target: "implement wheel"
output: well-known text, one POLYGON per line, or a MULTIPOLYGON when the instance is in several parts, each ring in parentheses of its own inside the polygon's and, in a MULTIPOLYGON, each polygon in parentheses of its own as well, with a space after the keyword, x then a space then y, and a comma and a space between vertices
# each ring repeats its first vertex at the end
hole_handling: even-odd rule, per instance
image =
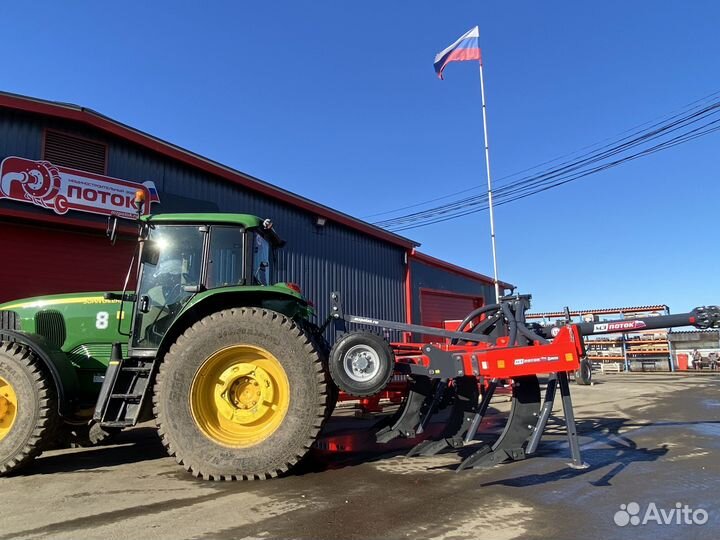
POLYGON ((197 477, 214 480, 267 479, 285 472, 305 455, 316 438, 325 420, 328 403, 322 361, 307 334, 292 321, 273 311, 251 308, 242 308, 218 312, 202 319, 181 335, 166 355, 159 371, 154 396, 155 413, 161 437, 170 454, 187 470, 197 477))
POLYGON ((14 343, 0 342, 0 474, 7 474, 20 468, 38 456, 56 434, 58 422, 56 393, 52 383, 40 366, 39 362, 30 350, 14 343))
POLYGON ((381 336, 368 332, 361 332, 347 333, 339 339, 331 349, 329 359, 329 370, 331 377, 339 389, 353 396, 362 397, 372 396, 382 391, 390 381, 394 371, 395 357, 387 341, 381 336))
POLYGON ((580 365, 578 369, 574 372, 576 384, 581 385, 592 385, 592 365, 591 361, 587 358, 582 358, 580 361, 580 365))

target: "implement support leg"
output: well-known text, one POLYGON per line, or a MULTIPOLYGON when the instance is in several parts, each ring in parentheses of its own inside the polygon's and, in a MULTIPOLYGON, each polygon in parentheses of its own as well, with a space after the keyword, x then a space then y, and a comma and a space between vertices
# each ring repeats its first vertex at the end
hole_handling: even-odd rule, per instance
POLYGON ((566 426, 572 461, 569 466, 575 469, 585 469, 589 467, 588 463, 583 462, 580 451, 575 421, 568 380, 567 372, 557 372, 557 379, 559 383, 562 400, 566 426))

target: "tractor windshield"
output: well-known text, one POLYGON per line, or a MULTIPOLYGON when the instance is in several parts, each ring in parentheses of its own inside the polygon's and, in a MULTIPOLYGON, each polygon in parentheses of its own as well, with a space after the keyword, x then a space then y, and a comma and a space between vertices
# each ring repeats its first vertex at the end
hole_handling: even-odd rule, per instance
POLYGON ((139 285, 132 342, 134 348, 157 348, 167 330, 185 303, 194 293, 193 288, 200 285, 204 236, 203 229, 196 226, 182 226, 167 225, 151 227, 143 249, 152 255, 143 254, 143 261, 139 285))

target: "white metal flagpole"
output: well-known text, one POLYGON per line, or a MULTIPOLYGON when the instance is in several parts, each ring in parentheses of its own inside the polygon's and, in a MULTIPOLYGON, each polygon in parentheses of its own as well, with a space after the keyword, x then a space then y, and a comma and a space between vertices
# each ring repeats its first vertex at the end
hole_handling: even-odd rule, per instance
POLYGON ((486 166, 487 176, 489 213, 493 262, 494 274, 494 282, 496 302, 499 302, 500 296, 500 291, 498 277, 498 271, 496 249, 496 242, 494 222, 493 196, 490 166, 489 150, 486 106, 485 99, 483 69, 482 60, 480 60, 479 65, 482 107, 486 166))

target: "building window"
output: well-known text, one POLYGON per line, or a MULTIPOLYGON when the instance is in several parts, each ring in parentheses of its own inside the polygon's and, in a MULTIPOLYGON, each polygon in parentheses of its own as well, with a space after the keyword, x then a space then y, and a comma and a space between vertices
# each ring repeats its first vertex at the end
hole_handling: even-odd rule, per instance
POLYGON ((107 148, 106 144, 86 138, 73 135, 63 132, 51 130, 46 130, 43 148, 43 159, 56 165, 104 175, 106 171, 106 164, 107 148))

